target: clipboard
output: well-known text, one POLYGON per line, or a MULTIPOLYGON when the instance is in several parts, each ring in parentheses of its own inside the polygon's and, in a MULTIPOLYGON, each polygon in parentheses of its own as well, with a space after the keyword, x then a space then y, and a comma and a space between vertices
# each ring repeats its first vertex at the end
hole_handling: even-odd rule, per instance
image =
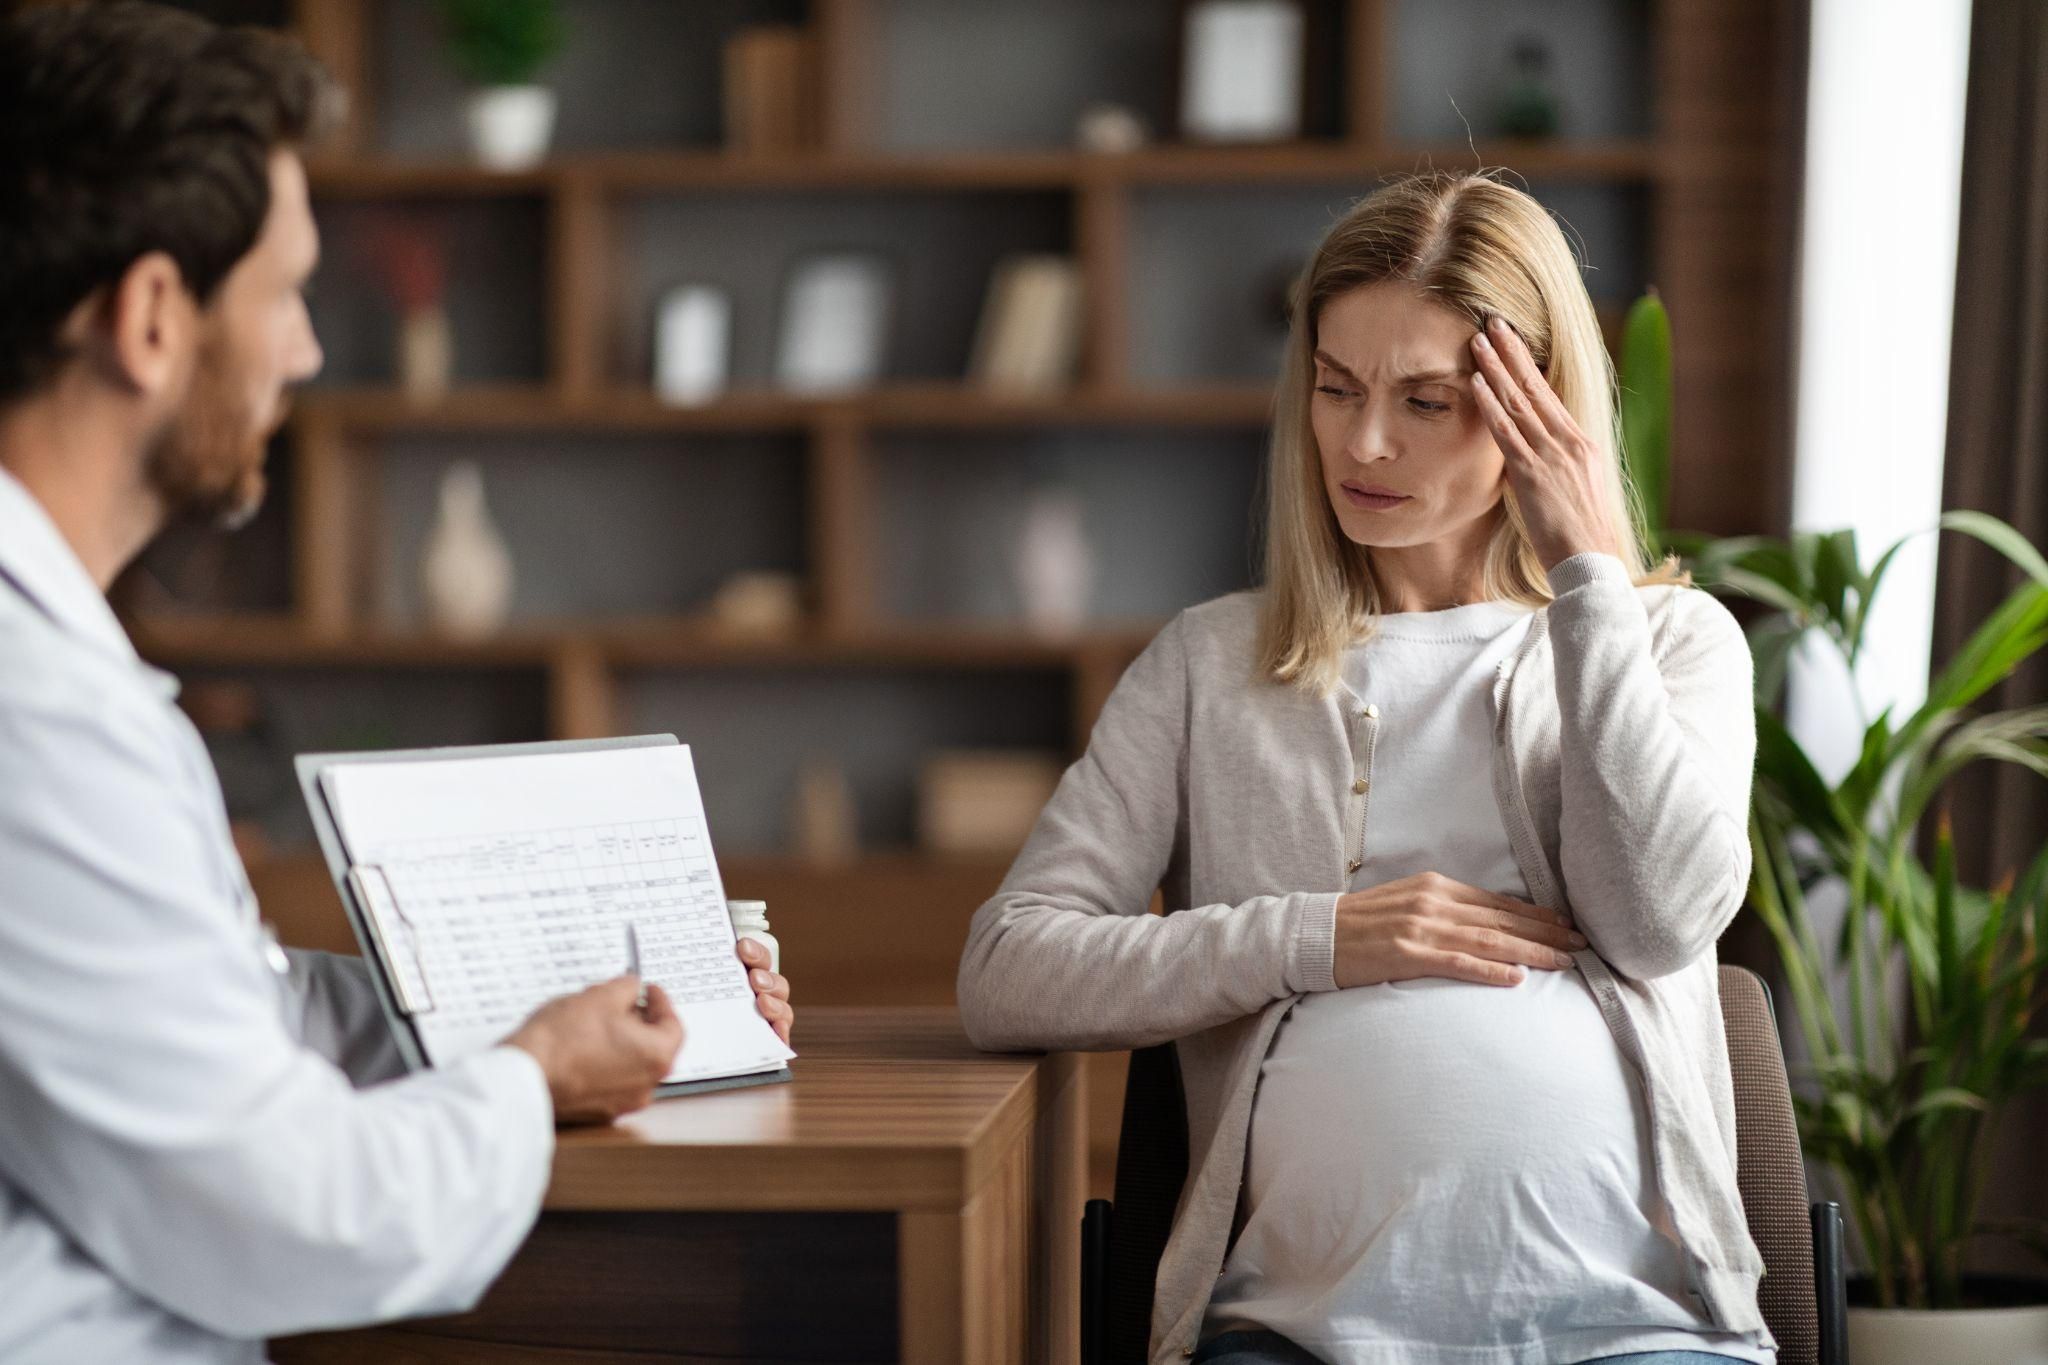
MULTIPOLYGON (((412 1013, 423 1003, 406 992, 396 954, 403 948, 384 943, 362 898, 376 889, 359 885, 359 874, 377 870, 351 866, 339 826, 320 780, 321 772, 335 765, 506 757, 678 745, 675 734, 397 750, 316 753, 296 755, 294 767, 324 860, 364 958, 370 966, 369 976, 399 1053, 410 1073, 431 1067, 412 1013)), ((775 1070, 728 1077, 662 1083, 654 1090, 660 1098, 790 1082, 794 1077, 786 1064, 775 1070)))

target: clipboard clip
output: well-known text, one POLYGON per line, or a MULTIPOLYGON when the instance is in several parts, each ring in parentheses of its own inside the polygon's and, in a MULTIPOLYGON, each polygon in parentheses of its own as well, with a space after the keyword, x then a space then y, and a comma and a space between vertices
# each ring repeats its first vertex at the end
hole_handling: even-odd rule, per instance
POLYGON ((349 868, 348 877, 390 980, 400 1011, 411 1017, 431 1013, 435 1007, 420 954, 418 933, 405 913, 382 865, 364 864, 349 868), (403 956, 392 941, 395 936, 403 939, 403 956))

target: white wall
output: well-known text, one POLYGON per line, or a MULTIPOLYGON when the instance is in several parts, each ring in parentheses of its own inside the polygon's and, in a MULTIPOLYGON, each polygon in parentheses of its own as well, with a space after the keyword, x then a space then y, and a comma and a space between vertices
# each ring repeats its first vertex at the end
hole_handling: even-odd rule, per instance
MULTIPOLYGON (((1932 526, 1940 512, 1970 0, 1812 0, 1806 167, 1801 244, 1793 522, 1797 529, 1854 529, 1865 568, 1897 537, 1932 526)), ((1855 762, 1866 721, 1891 703, 1895 720, 1910 713, 1927 695, 1937 537, 1921 534, 1900 552, 1889 569, 1869 625, 1857 679, 1848 679, 1832 647, 1811 638, 1792 664, 1787 703, 1788 723, 1825 777, 1836 781, 1855 762)), ((1835 941, 1848 898, 1840 884, 1824 884, 1807 898, 1822 943, 1835 941)), ((1805 1059, 1804 1038, 1786 1017, 1780 1028, 1794 1063, 1805 1059)), ((1841 1198, 1830 1174, 1808 1167, 1816 1198, 1841 1198)), ((1838 1017, 1846 1012, 1846 977, 1831 980, 1838 1017)))
MULTIPOLYGON (((1940 511, 1970 0, 1813 0, 1800 286, 1793 521, 1799 529, 1854 528, 1866 567, 1895 538, 1931 526, 1940 511)), ((1873 716, 1889 702, 1901 717, 1924 700, 1929 666, 1936 537, 1918 536, 1892 563, 1869 626, 1858 682, 1863 715, 1873 716)), ((1794 668, 1788 705, 1791 726, 1827 777, 1843 773, 1856 756, 1862 727, 1842 673, 1810 650, 1794 668)))

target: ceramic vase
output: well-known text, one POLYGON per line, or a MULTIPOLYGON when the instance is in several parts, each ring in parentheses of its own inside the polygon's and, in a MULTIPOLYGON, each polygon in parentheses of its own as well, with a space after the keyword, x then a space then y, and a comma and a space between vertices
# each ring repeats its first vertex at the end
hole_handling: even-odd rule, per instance
POLYGON ((1033 495, 1026 507, 1015 546, 1014 569, 1017 590, 1027 628, 1038 635, 1061 636, 1076 632, 1086 623, 1094 580, 1094 556, 1086 536, 1083 504, 1077 494, 1052 488, 1033 495))
POLYGON ((400 324, 398 353, 400 384, 406 396, 414 402, 425 403, 444 397, 449 387, 452 369, 452 337, 448 317, 441 308, 420 308, 407 313, 400 324))
POLYGON ((453 463, 442 476, 437 519, 427 538, 421 560, 422 599, 429 624, 437 633, 459 639, 478 639, 492 635, 503 626, 509 612, 514 578, 512 561, 504 540, 491 520, 485 501, 481 470, 473 460, 453 463))

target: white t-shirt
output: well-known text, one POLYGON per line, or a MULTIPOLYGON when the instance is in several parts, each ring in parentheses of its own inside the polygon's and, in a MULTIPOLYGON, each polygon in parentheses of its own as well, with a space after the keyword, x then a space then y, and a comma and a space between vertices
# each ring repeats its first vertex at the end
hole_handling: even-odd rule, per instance
MULTIPOLYGON (((1548 1365, 1628 1352, 1690 1348, 1768 1365, 1777 1357, 1753 1335, 1717 1332, 1698 1311, 1654 1180, 1643 1096, 1579 972, 1531 969, 1518 986, 1503 988, 1428 978, 1308 995, 1289 1012, 1263 1065, 1252 1120, 1244 1195, 1247 1220, 1215 1287, 1204 1334, 1251 1325, 1278 1331, 1335 1365, 1548 1365)), ((1345 659, 1345 680, 1377 713, 1362 865, 1350 884, 1354 891, 1428 870, 1527 900, 1494 793, 1491 687, 1496 664, 1522 641, 1532 613, 1516 603, 1482 602, 1439 611, 1385 615, 1380 633, 1345 659)))

